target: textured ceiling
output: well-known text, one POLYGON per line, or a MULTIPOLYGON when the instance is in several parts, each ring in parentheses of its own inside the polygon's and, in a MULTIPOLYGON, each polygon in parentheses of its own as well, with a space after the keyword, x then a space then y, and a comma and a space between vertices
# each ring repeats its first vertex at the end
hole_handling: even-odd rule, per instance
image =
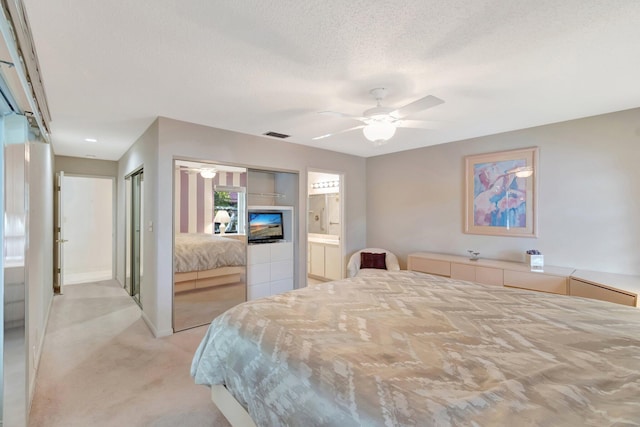
POLYGON ((299 1, 57 0, 24 0, 32 29, 52 116, 52 140, 56 154, 75 156, 91 155, 116 161, 158 115, 254 135, 272 131, 293 135, 287 141, 363 156, 371 156, 631 108, 640 106, 640 0, 424 0, 392 1, 359 0, 299 1), (376 105, 367 92, 376 86, 389 88, 385 106, 398 107, 431 93, 446 102, 410 118, 438 121, 437 129, 400 129, 385 146, 373 147, 358 130, 313 142, 313 137, 355 126, 360 122, 316 114, 326 109, 356 115, 376 105), (85 138, 97 138, 99 142, 84 142, 85 138))

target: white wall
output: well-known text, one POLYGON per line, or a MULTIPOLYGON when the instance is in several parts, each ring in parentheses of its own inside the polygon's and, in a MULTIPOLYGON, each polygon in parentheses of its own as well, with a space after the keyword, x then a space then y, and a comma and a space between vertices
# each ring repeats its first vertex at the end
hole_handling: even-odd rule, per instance
POLYGON ((81 283, 99 280, 107 280, 112 278, 112 250, 113 182, 112 178, 82 177, 65 175, 63 185, 63 214, 62 223, 66 241, 64 249, 64 264, 65 284, 81 283))
POLYGON ((41 353, 45 330, 53 295, 53 197, 54 179, 53 156, 50 144, 31 142, 28 145, 29 153, 29 161, 27 166, 29 195, 28 246, 28 252, 26 264, 27 274, 28 315, 27 320, 27 343, 28 357, 27 363, 29 399, 32 398, 35 387, 36 371, 41 353))
POLYGON ((407 254, 416 251, 430 251, 466 255, 469 248, 479 251, 481 257, 523 261, 525 250, 535 248, 545 254, 545 264, 628 274, 640 274, 640 166, 640 108, 620 112, 435 146, 367 159, 367 242, 369 246, 384 247, 396 253, 405 264, 407 254), (520 238, 472 235, 463 233, 464 197, 464 156, 533 146, 539 146, 538 191, 538 238, 520 238), (390 222, 387 215, 390 210, 397 215, 397 221, 390 222))
MULTIPOLYGON (((143 310, 153 324, 154 333, 161 335, 171 331, 172 303, 172 278, 173 204, 172 196, 173 168, 173 158, 202 159, 260 169, 283 170, 298 173, 300 179, 297 198, 298 212, 306 212, 307 169, 328 169, 344 173, 346 186, 345 187, 347 234, 344 239, 348 254, 365 246, 366 215, 365 180, 365 159, 357 157, 275 140, 271 138, 252 136, 160 117, 120 161, 119 177, 120 183, 123 174, 144 163, 146 192, 145 201, 151 208, 145 209, 147 220, 153 219, 155 226, 153 234, 145 232, 145 237, 152 237, 151 243, 145 240, 145 276, 143 282, 143 310), (154 154, 153 140, 159 137, 159 149, 157 161, 153 161, 154 154)), ((306 251, 299 251, 297 283, 305 283, 306 251)), ((298 225, 299 247, 306 248, 306 216, 300 216, 298 225)), ((124 210, 121 211, 118 222, 119 247, 123 247, 123 226, 124 210)), ((124 201, 124 196, 119 194, 119 200, 124 201)))

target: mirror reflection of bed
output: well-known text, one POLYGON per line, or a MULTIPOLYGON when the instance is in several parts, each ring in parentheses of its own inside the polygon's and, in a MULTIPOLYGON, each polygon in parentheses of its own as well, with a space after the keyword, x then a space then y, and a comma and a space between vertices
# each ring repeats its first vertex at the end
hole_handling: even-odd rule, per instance
POLYGON ((207 324, 217 315, 246 300, 246 193, 247 171, 242 168, 203 162, 176 160, 174 186, 175 227, 174 246, 174 332, 207 324))

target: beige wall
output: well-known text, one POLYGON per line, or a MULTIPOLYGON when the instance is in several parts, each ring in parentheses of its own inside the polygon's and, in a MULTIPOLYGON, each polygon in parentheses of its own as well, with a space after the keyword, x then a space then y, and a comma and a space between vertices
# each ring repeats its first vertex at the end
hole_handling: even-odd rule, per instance
POLYGON ((102 176, 114 177, 118 176, 118 162, 114 161, 102 160, 76 157, 62 156, 55 156, 55 173, 63 171, 67 174, 75 175, 102 176))
MULTIPOLYGON (((145 225, 152 220, 155 227, 152 232, 145 229, 144 276, 141 295, 144 314, 150 323, 154 334, 161 336, 171 333, 172 323, 172 298, 173 186, 173 159, 207 160, 216 163, 231 164, 261 170, 280 170, 300 174, 297 198, 299 247, 306 248, 306 215, 299 214, 306 211, 307 169, 320 169, 345 174, 346 221, 347 227, 345 263, 349 254, 365 246, 366 216, 365 159, 359 157, 293 144, 264 137, 258 137, 160 117, 119 161, 118 185, 118 253, 124 253, 124 206, 123 176, 144 164, 145 176, 145 225)), ((298 256, 296 284, 303 287, 306 282, 306 251, 298 250, 298 256)), ((118 260, 118 277, 125 276, 122 261, 118 260)))
MULTIPOLYGON (((142 262, 143 273, 140 288, 140 297, 143 310, 143 317, 156 336, 162 336, 171 334, 171 327, 166 325, 166 307, 158 305, 159 293, 156 277, 158 260, 157 253, 157 241, 158 197, 159 190, 157 185, 158 165, 158 120, 156 120, 131 147, 118 162, 117 208, 116 269, 116 277, 124 285, 125 231, 125 196, 124 177, 141 168, 144 168, 144 182, 142 230, 143 253, 142 262), (153 224, 153 228, 149 230, 149 223, 153 224)), ((160 192, 165 195, 171 195, 173 191, 170 186, 160 192)), ((169 311, 169 322, 172 315, 169 311)), ((171 168, 167 173, 172 174, 171 168)))
POLYGON ((392 249, 405 264, 407 254, 416 251, 433 251, 465 255, 468 249, 479 251, 482 257, 523 261, 525 250, 535 248, 544 253, 546 264, 629 274, 640 274, 640 166, 640 108, 621 112, 483 137, 367 159, 367 245, 392 249), (519 238, 463 234, 464 178, 464 156, 532 146, 540 147, 538 179, 538 238, 519 238), (398 220, 390 220, 388 214, 390 210, 398 220))

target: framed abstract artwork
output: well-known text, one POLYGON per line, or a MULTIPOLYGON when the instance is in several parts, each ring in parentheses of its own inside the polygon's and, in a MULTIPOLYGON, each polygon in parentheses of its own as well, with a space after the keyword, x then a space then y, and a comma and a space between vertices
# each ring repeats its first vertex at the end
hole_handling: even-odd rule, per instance
POLYGON ((537 228, 536 209, 537 199, 536 195, 538 147, 467 156, 465 156, 465 233, 502 236, 537 237, 537 228))

